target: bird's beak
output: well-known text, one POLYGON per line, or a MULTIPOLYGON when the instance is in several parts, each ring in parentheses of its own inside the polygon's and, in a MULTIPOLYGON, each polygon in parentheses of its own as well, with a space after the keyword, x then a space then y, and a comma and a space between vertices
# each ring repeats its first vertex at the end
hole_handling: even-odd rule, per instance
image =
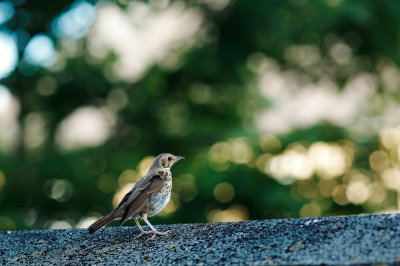
POLYGON ((176 161, 181 161, 179 160, 186 159, 182 156, 176 156, 176 161))

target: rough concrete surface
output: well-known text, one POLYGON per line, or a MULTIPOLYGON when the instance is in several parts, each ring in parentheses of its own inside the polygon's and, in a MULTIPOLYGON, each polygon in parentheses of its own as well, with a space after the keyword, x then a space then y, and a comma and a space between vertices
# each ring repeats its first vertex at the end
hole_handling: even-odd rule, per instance
POLYGON ((135 239, 139 231, 136 226, 107 228, 102 229, 91 235, 84 229, 13 231, 0 231, 0 265, 21 264, 52 264, 56 265, 65 264, 79 265, 84 264, 208 264, 366 264, 374 263, 395 264, 400 263, 400 214, 381 214, 337 217, 265 220, 227 223, 160 225, 155 227, 160 230, 173 230, 168 236, 159 236, 154 240, 147 240, 151 235, 139 239, 135 239))

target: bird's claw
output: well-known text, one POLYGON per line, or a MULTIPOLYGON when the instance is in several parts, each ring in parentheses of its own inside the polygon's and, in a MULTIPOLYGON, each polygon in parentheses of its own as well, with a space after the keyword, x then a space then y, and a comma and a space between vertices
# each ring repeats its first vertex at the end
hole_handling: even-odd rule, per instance
POLYGON ((150 231, 143 231, 135 238, 137 239, 143 236, 144 235, 146 235, 154 232, 150 231))
POLYGON ((162 232, 155 231, 152 233, 154 233, 152 237, 147 240, 153 240, 154 239, 156 235, 166 235, 172 231, 170 230, 166 230, 168 231, 162 232))

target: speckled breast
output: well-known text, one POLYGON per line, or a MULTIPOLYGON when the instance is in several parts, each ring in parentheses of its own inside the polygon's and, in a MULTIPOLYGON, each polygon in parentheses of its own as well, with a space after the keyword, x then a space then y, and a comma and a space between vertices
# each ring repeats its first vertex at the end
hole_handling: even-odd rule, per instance
POLYGON ((149 198, 148 211, 148 217, 154 216, 158 213, 166 206, 170 199, 172 186, 172 178, 171 173, 168 169, 168 173, 167 180, 162 188, 158 193, 154 195, 149 198))

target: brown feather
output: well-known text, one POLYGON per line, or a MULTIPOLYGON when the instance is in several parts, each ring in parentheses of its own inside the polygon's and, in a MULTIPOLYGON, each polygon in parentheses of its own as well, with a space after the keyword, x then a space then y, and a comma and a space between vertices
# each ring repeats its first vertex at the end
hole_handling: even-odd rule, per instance
POLYGON ((112 221, 116 218, 117 218, 112 212, 111 214, 104 216, 100 218, 95 222, 91 225, 89 226, 88 230, 91 235, 93 233, 102 227, 106 225, 112 221))
POLYGON ((148 180, 148 184, 142 189, 138 190, 135 191, 137 196, 126 205, 124 213, 120 222, 120 225, 124 223, 126 220, 140 212, 143 208, 148 202, 151 195, 149 195, 157 192, 162 188, 166 180, 167 179, 159 175, 160 173, 155 174, 157 175, 150 176, 152 177, 148 180))
POLYGON ((113 211, 114 212, 121 209, 125 209, 127 205, 129 205, 141 192, 143 190, 149 185, 152 177, 154 176, 153 173, 147 173, 144 177, 139 180, 130 191, 126 194, 118 205, 113 211))
POLYGON ((147 195, 140 195, 129 205, 128 205, 124 212, 120 222, 119 225, 121 225, 124 223, 131 217, 137 213, 141 211, 141 209, 145 207, 148 202, 148 197, 144 197, 147 195))

